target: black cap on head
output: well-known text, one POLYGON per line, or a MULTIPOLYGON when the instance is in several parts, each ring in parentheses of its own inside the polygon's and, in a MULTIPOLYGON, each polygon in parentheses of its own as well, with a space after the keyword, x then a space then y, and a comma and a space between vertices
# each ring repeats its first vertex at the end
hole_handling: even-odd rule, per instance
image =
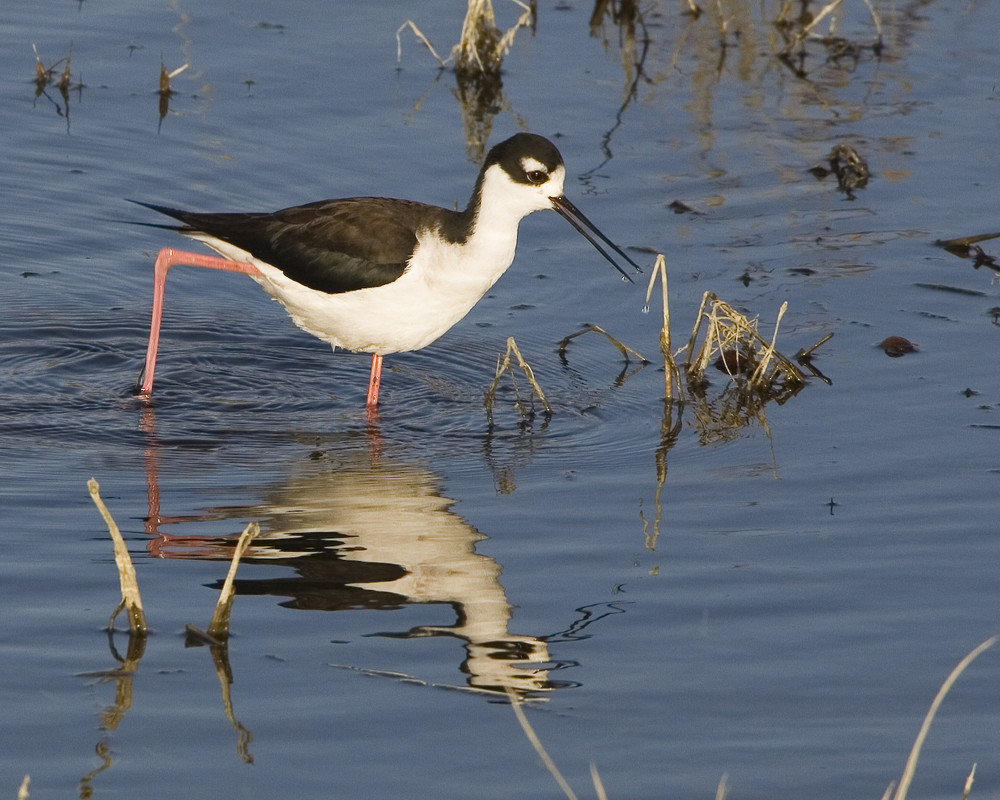
POLYGON ((538 182, 530 179, 525 170, 525 159, 532 159, 542 165, 549 174, 564 163, 561 155, 555 145, 544 137, 528 133, 519 133, 494 146, 487 155, 484 164, 484 169, 496 163, 514 180, 521 183, 533 183, 538 182))

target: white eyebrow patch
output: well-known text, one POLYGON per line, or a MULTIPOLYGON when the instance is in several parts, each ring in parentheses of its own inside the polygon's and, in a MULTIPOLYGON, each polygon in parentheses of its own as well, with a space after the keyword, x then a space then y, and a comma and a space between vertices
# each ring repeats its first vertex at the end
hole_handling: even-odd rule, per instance
POLYGON ((521 159, 521 166, 525 173, 528 173, 534 171, 540 171, 548 173, 548 168, 543 163, 532 157, 528 156, 521 159))

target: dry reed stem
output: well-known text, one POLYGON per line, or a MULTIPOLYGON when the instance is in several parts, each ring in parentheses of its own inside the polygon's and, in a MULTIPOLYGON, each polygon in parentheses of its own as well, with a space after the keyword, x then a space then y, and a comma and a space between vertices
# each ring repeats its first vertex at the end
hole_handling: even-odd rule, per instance
POLYGON ((186 70, 190 65, 186 63, 180 67, 168 72, 161 61, 161 68, 159 82, 159 88, 158 92, 161 97, 170 97, 173 93, 170 83, 172 79, 186 70))
POLYGON ((801 349, 796 353, 796 359, 801 360, 810 358, 813 352, 832 338, 835 335, 831 332, 822 337, 821 339, 811 346, 807 348, 801 349))
MULTIPOLYGON (((809 23, 801 28, 784 48, 784 52, 789 52, 793 47, 797 46, 810 35, 820 22, 842 4, 843 0, 833 0, 821 9, 809 23)), ((870 0, 863 0, 869 11, 876 33, 876 38, 880 43, 882 39, 882 19, 870 0)), ((776 19, 776 23, 782 23, 792 3, 787 2, 776 19)))
POLYGON ((496 56, 498 60, 502 56, 507 54, 513 44, 516 33, 521 27, 530 27, 533 17, 533 12, 531 7, 520 0, 512 0, 515 4, 521 7, 522 12, 513 26, 505 32, 496 46, 496 56))
POLYGON ((55 70, 64 59, 57 61, 50 66, 46 68, 42 62, 38 53, 36 45, 33 42, 32 46, 34 54, 36 58, 36 85, 41 91, 52 80, 52 76, 55 70))
POLYGON ((665 386, 665 395, 668 400, 674 397, 674 384, 679 382, 679 372, 671 346, 669 312, 668 285, 665 258, 663 254, 658 253, 647 288, 646 301, 647 307, 650 300, 655 280, 659 276, 661 284, 662 314, 662 325, 660 335, 660 349, 664 358, 665 386))
POLYGON ((99 483, 92 477, 87 484, 90 495, 107 525, 113 542, 115 559, 120 578, 122 602, 109 621, 109 630, 113 630, 114 618, 123 606, 127 609, 131 633, 145 635, 148 630, 134 567, 121 533, 115 521, 101 498, 99 483))
POLYGON ((765 349, 759 365, 750 379, 750 383, 755 385, 760 383, 763 379, 772 358, 776 352, 776 341, 780 322, 782 318, 787 310, 788 304, 786 300, 781 306, 775 323, 771 342, 765 349))
POLYGON ((937 240, 936 245, 946 248, 953 247, 967 246, 991 239, 1000 237, 1000 232, 992 233, 956 238, 948 240, 937 240))
POLYGON ((797 38, 800 40, 805 37, 827 16, 841 4, 844 0, 833 0, 818 12, 809 24, 803 27, 797 38))
POLYGON ((37 83, 43 86, 48 83, 50 70, 46 70, 39 56, 36 45, 33 42, 32 46, 34 54, 36 58, 36 83, 37 83))
POLYGON ((978 764, 974 763, 965 783, 961 800, 968 800, 974 780, 974 777, 977 765, 978 764))
POLYGON ((590 771, 592 780, 598 800, 609 800, 596 766, 592 761, 590 767, 590 771))
MULTIPOLYGON (((513 337, 509 337, 507 340, 505 353, 499 357, 495 376, 488 389, 484 398, 486 406, 492 418, 492 409, 495 399, 495 393, 504 372, 509 372, 516 392, 517 388, 511 363, 511 355, 515 356, 521 369, 533 390, 538 396, 544 407, 547 415, 551 417, 552 409, 540 386, 534 376, 532 369, 522 356, 513 337)), ((523 417, 525 413, 518 397, 516 403, 523 417)))
POLYGON ((629 364, 629 352, 643 363, 650 363, 641 354, 612 335, 599 326, 591 324, 576 332, 570 334, 560 341, 559 350, 560 357, 565 357, 565 352, 570 341, 575 338, 591 332, 602 334, 622 355, 626 363, 629 364))
POLYGON ((27 800, 29 796, 29 792, 28 790, 30 782, 30 775, 26 774, 23 779, 18 791, 17 800, 27 800))
POLYGON ((457 69, 482 73, 490 73, 498 71, 503 58, 512 46, 516 33, 520 28, 530 26, 533 15, 532 8, 519 0, 511 0, 523 10, 514 26, 501 35, 496 27, 491 0, 468 0, 467 12, 464 18, 459 41, 452 49, 447 59, 442 59, 429 40, 412 20, 407 20, 396 31, 397 51, 397 64, 401 61, 401 32, 408 27, 430 52, 441 68, 455 60, 457 69))
POLYGON ((401 43, 400 34, 407 26, 411 29, 416 37, 424 44, 438 63, 440 67, 444 67, 446 63, 438 54, 428 39, 419 29, 414 22, 407 20, 398 28, 396 33, 397 49, 397 63, 401 62, 401 43))
POLYGON ((715 352, 724 354, 729 348, 748 356, 755 354, 760 347, 761 361, 748 382, 753 388, 770 388, 779 370, 788 381, 798 384, 805 384, 805 375, 776 349, 777 327, 787 308, 787 303, 783 304, 779 312, 771 342, 764 340, 757 331, 757 320, 748 319, 711 292, 705 292, 687 347, 685 367, 689 373, 702 378, 715 352), (693 357, 695 344, 704 319, 707 323, 705 339, 700 350, 693 357), (777 363, 768 371, 772 359, 777 363))
POLYGON ((494 71, 497 67, 496 60, 498 52, 495 47, 499 39, 491 0, 468 0, 467 12, 464 18, 459 41, 452 49, 451 56, 456 61, 456 70, 482 74, 494 71))
MULTIPOLYGON (((929 709, 914 743, 898 786, 893 796, 893 800, 905 800, 910 785, 912 781, 923 744, 935 716, 942 702, 956 680, 975 658, 995 643, 1000 637, 994 636, 979 645, 971 651, 959 662, 946 679, 940 688, 929 709)), ((971 775, 967 782, 967 786, 971 788, 971 775)))
POLYGON ((69 53, 65 60, 65 67, 60 77, 58 87, 60 91, 65 94, 69 90, 71 83, 70 62, 71 64, 72 44, 69 53))
POLYGON ((725 800, 728 792, 728 773, 724 773, 721 777, 716 791, 715 800, 725 800))
POLYGON ((530 26, 533 14, 531 8, 520 0, 512 1, 524 10, 514 25, 503 34, 498 36, 499 30, 496 26, 491 0, 468 0, 468 6, 459 41, 452 50, 450 58, 456 59, 456 69, 484 73, 492 73, 499 70, 504 56, 508 53, 517 32, 520 28, 530 26))
MULTIPOLYGON (((547 769, 556 781, 569 800, 579 800, 554 762, 545 749, 521 708, 522 701, 509 687, 505 688, 510 704, 519 723, 527 738, 547 769)), ((591 774, 598 800, 607 800, 607 796, 595 765, 591 763, 590 768, 591 774)))
POLYGON ((722 6, 721 0, 716 0, 717 23, 719 30, 719 38, 720 44, 724 47, 726 43, 726 38, 728 31, 728 20, 725 15, 725 12, 722 6))
POLYGON ((260 533, 259 523, 255 521, 248 524, 241 534, 235 547, 229 570, 222 589, 211 621, 207 631, 212 638, 225 639, 229 633, 229 618, 234 596, 233 586, 240 559, 253 539, 260 533))
POLYGON ((864 2, 868 8, 876 29, 877 36, 881 41, 882 35, 882 26, 881 17, 873 6, 870 0, 864 0, 864 2))
POLYGON ((712 294, 712 302, 709 315, 705 341, 695 366, 698 374, 704 374, 715 350, 723 353, 728 347, 737 348, 744 343, 751 343, 754 338, 761 341, 756 329, 757 321, 749 319, 712 294))
POLYGON ((791 8, 792 0, 785 0, 774 20, 774 24, 777 25, 787 24, 786 19, 785 19, 791 8))
POLYGON ((705 308, 709 302, 709 298, 715 296, 709 292, 705 292, 698 310, 691 336, 686 347, 686 355, 684 364, 686 371, 690 372, 692 367, 692 359, 694 356, 694 348, 701 322, 704 316, 705 308))

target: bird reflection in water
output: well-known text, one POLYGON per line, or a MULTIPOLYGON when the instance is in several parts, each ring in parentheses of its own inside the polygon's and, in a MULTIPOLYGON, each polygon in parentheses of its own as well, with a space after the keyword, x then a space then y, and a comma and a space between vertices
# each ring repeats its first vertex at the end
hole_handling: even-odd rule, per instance
POLYGON ((450 606, 456 617, 452 625, 421 625, 402 632, 373 634, 397 638, 452 637, 463 641, 465 656, 459 668, 466 676, 464 689, 502 694, 509 689, 525 699, 574 684, 550 679, 551 663, 545 637, 510 633, 511 605, 500 582, 501 566, 493 559, 476 552, 476 545, 486 537, 450 509, 454 501, 441 496, 440 478, 421 466, 396 461, 381 455, 377 459, 358 447, 322 460, 309 460, 282 485, 263 490, 264 500, 259 505, 212 510, 196 517, 167 517, 160 514, 155 435, 151 435, 146 465, 150 503, 147 531, 152 537, 146 548, 156 557, 230 560, 237 536, 223 538, 173 535, 163 529, 177 523, 226 518, 258 520, 261 531, 240 562, 288 566, 295 574, 276 578, 238 578, 235 582, 236 594, 285 597, 284 608, 337 611, 360 609, 392 610, 407 606, 450 606))

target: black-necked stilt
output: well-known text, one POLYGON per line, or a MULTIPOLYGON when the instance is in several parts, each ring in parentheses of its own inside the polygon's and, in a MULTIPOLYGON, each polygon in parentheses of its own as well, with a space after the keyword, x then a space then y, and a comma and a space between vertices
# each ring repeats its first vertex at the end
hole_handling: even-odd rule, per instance
POLYGON ((170 228, 209 246, 224 258, 168 249, 160 250, 155 267, 152 319, 146 358, 136 393, 148 398, 152 391, 166 271, 179 264, 247 273, 284 306, 298 326, 337 348, 373 353, 366 406, 377 407, 383 355, 425 348, 461 320, 509 267, 514 257, 519 220, 533 211, 551 208, 570 221, 625 278, 629 277, 602 243, 641 273, 640 267, 600 231, 563 194, 565 167, 557 147, 541 136, 521 132, 493 147, 486 157, 467 208, 461 212, 405 200, 371 197, 326 200, 270 213, 196 213, 140 203, 184 223, 170 228))

